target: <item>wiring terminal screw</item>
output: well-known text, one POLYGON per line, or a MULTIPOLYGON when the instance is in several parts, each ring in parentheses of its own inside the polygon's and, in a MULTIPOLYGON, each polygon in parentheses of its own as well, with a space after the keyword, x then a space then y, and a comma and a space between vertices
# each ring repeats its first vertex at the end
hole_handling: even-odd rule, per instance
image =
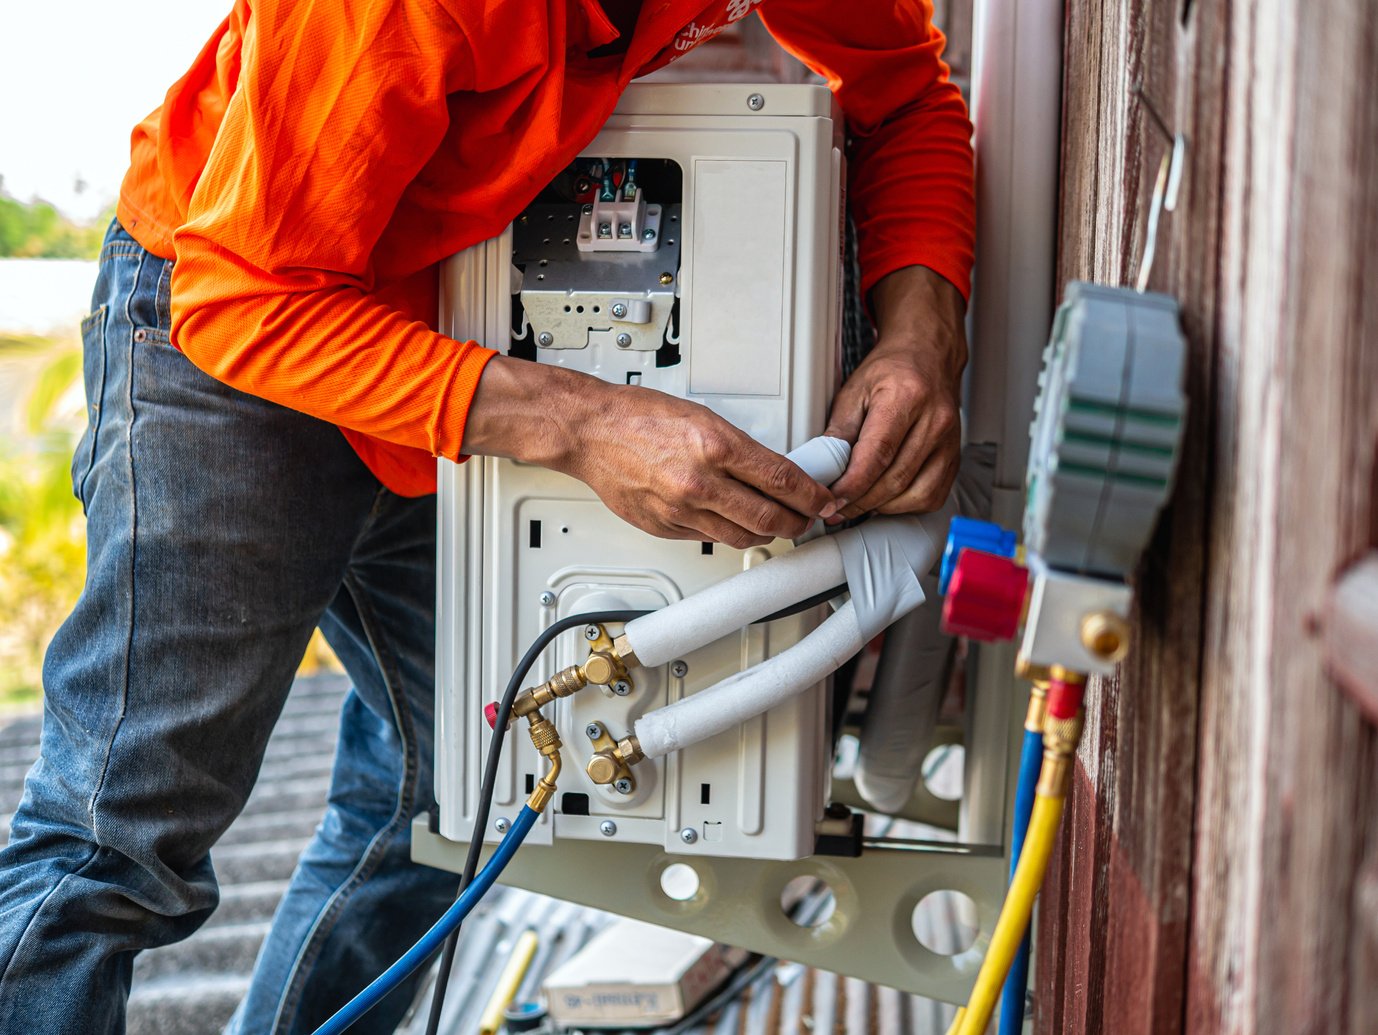
POLYGON ((542 592, 538 598, 542 606, 549 607, 554 606, 557 599, 555 594, 551 591, 547 590, 542 592))
POLYGON ((626 680, 619 679, 611 684, 611 690, 618 696, 627 696, 631 691, 631 684, 626 680))
POLYGON ((599 829, 602 834, 607 837, 611 837, 615 836, 617 829, 616 823, 611 820, 604 820, 600 825, 599 829))
POLYGON ((691 827, 685 827, 679 832, 679 836, 682 842, 686 844, 692 844, 697 841, 698 835, 695 829, 691 827))
POLYGON ((613 785, 614 789, 619 793, 625 795, 632 793, 633 787, 630 779, 624 777, 616 780, 613 785))
POLYGON ((597 740, 602 734, 603 730, 599 723, 594 722, 587 725, 585 729, 586 736, 591 740, 597 740))
POLYGON ((686 676, 690 668, 684 660, 676 660, 671 664, 670 669, 672 675, 677 678, 682 678, 686 676))
POLYGON ((510 826, 510 821, 504 817, 500 817, 495 821, 494 826, 496 831, 501 834, 505 834, 508 830, 510 826))

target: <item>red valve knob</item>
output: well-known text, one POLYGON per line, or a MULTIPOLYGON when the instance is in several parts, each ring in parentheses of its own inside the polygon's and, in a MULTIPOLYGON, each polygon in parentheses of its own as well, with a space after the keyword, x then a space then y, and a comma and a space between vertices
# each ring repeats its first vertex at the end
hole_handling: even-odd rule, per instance
POLYGON ((483 712, 485 719, 490 729, 495 729, 498 711, 498 706, 496 702, 491 702, 484 706, 483 712))
POLYGON ((1021 619, 1027 590, 1028 572, 1008 558, 968 548, 961 552, 951 579, 943 607, 943 630, 952 635, 962 635, 982 641, 1008 640, 1014 637, 1021 619))

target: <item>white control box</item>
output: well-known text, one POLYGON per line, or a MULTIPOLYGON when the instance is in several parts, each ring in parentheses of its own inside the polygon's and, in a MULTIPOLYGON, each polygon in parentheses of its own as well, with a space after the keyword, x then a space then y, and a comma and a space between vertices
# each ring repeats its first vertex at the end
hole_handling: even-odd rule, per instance
MULTIPOLYGON (((632 85, 601 133, 503 236, 451 258, 442 272, 441 331, 622 383, 636 383, 704 404, 776 451, 786 452, 821 432, 839 372, 841 127, 830 92, 821 86, 632 85)), ((503 460, 475 459, 462 466, 440 461, 437 744, 439 833, 454 840, 470 839, 489 734, 482 707, 498 698, 525 648, 556 618, 595 610, 659 608, 792 547, 787 541, 745 551, 695 542, 668 542, 639 532, 614 515, 580 482, 539 468, 503 460)), ((622 697, 596 685, 544 708, 565 741, 559 792, 527 840, 610 839, 662 845, 670 853, 785 859, 811 855, 826 793, 830 753, 826 693, 821 685, 741 727, 662 759, 641 762, 631 794, 591 782, 582 769, 593 750, 585 729, 595 721, 614 737, 626 736, 636 718, 780 652, 817 627, 822 609, 732 635, 657 670, 633 670, 634 692, 622 697)), ((508 734, 486 840, 499 839, 494 821, 513 816, 545 766, 519 721, 508 734)), ((588 654, 578 632, 563 635, 524 681, 530 687, 588 654)), ((605 458, 613 466, 639 462, 628 455, 605 458)))

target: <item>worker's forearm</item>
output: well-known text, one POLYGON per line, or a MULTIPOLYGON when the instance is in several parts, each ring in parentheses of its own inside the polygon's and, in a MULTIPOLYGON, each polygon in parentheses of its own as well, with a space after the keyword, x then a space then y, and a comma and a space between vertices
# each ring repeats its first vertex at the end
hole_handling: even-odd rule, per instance
POLYGON ((608 385, 594 377, 552 365, 496 356, 488 362, 467 413, 462 448, 465 454, 503 457, 562 470, 583 424, 607 406, 608 385))
POLYGON ((912 348, 926 351, 936 360, 938 368, 954 377, 960 375, 968 359, 964 328, 966 304, 961 294, 950 281, 927 267, 914 265, 894 271, 877 282, 870 295, 878 331, 878 345, 886 347, 912 348))

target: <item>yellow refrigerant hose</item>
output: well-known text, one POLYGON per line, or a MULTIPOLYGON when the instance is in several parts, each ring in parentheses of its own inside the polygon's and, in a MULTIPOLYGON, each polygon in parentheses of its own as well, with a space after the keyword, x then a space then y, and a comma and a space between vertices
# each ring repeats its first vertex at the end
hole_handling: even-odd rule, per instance
POLYGON ((983 1035, 1002 991, 1005 979, 1029 922, 1035 900, 1042 884, 1057 835, 1065 801, 1064 797, 1046 797, 1041 794, 1036 796, 1023 849, 987 952, 965 1011, 961 1012, 955 1029, 958 1035, 983 1035))
POLYGON ((1082 732, 1081 704, 1085 677, 1056 668, 1049 686, 1049 709, 1044 728, 1044 757, 1024 845, 991 940, 966 1008, 958 1012, 948 1035, 984 1035, 1029 922, 1056 842, 1070 779, 1072 760, 1082 732))

